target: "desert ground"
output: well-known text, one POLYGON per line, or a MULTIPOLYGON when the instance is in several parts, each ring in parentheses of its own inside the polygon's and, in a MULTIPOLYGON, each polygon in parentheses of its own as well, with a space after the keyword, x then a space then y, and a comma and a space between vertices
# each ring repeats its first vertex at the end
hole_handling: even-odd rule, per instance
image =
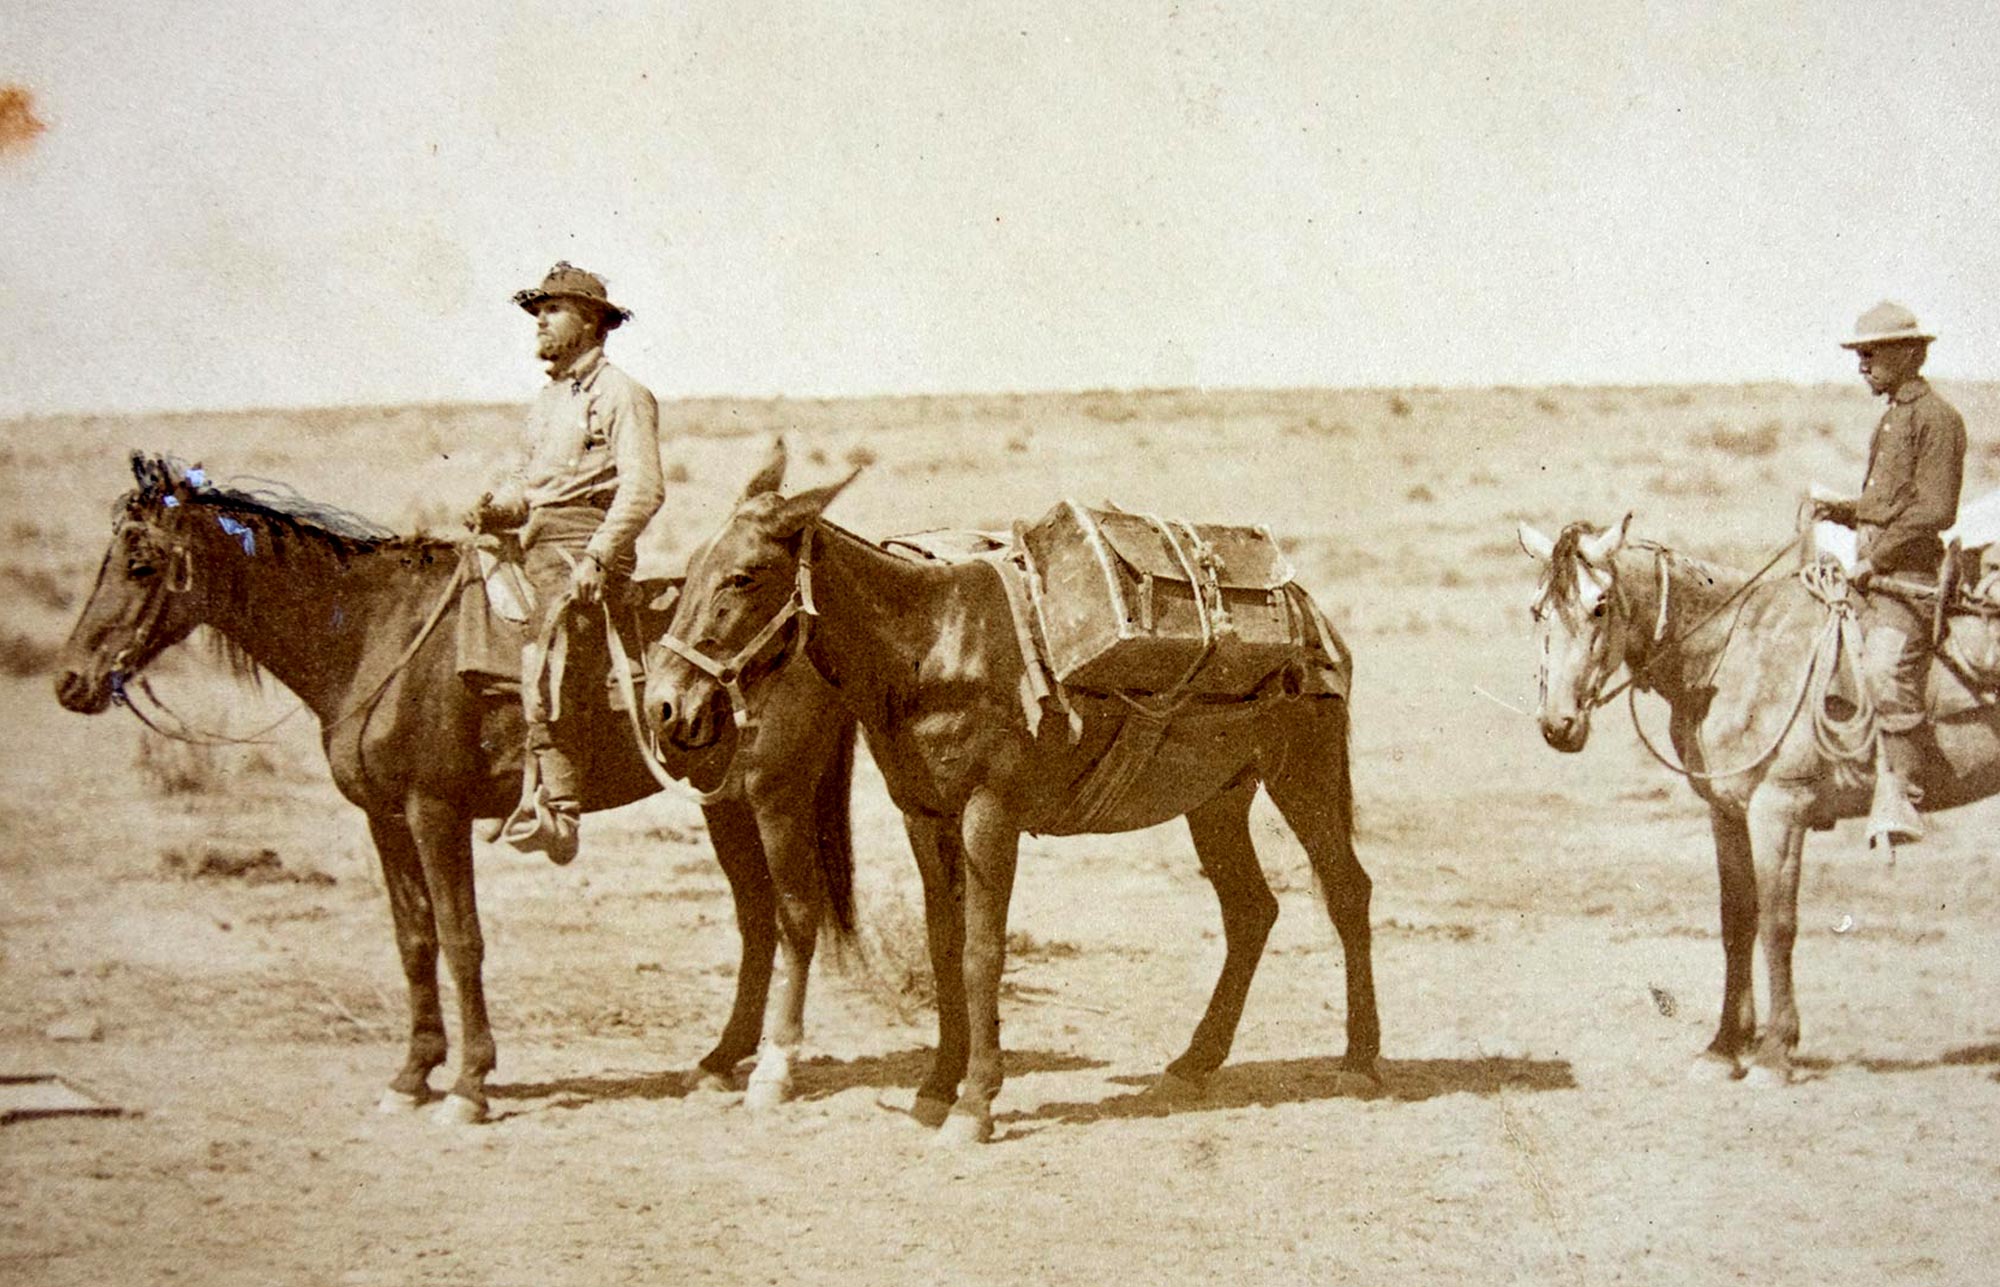
MULTIPOLYGON (((1513 528, 1635 513, 1633 533, 1751 569, 1787 539, 1808 481, 1856 487, 1876 406, 1855 386, 1144 393, 679 403, 663 408, 671 500, 642 545, 646 571, 676 571, 781 431, 802 486, 868 466, 831 515, 864 535, 1035 518, 1064 496, 1202 520, 1268 523, 1353 647, 1358 849, 1372 876, 1386 1093, 1339 1095, 1341 957, 1294 842, 1265 802, 1255 816, 1261 856, 1283 906, 1233 1054, 1204 1100, 1168 1111, 1144 1090, 1193 1029, 1222 954, 1217 910, 1180 825, 1117 837, 1024 840, 1003 1009, 1009 1066, 994 1144, 945 1151, 905 1114, 931 1041, 916 876, 896 816, 864 756, 853 799, 864 954, 817 971, 796 1102, 753 1116, 736 1093, 689 1093, 687 1074, 726 1018, 738 947, 725 885, 691 802, 663 796, 590 821, 573 867, 480 846, 487 989, 501 1054, 490 1123, 473 1128, 375 1112, 408 1023, 388 909, 360 815, 332 789, 308 715, 282 721, 262 745, 203 750, 165 742, 117 710, 89 719, 57 708, 52 659, 95 575, 132 447, 175 453, 219 477, 264 476, 404 529, 448 524, 514 443, 519 407, 445 407, 27 419, 4 425, 0 810, 0 1074, 55 1074, 125 1114, 0 1125, 0 1282, 25 1284, 1242 1283, 1990 1283, 2000 1254, 2000 888, 1992 804, 1936 816, 1931 840, 1885 863, 1849 823, 1808 842, 1797 959, 1805 1076, 1785 1090, 1689 1083, 1684 1072, 1714 1030, 1723 972, 1706 810, 1641 748, 1621 705, 1601 712, 1588 748, 1562 757, 1538 739, 1526 605, 1536 577, 1513 528)), ((155 667, 160 694, 204 729, 245 735, 287 715, 286 693, 241 685, 194 644, 155 667)), ((1968 498, 2000 485, 2000 387, 1944 384, 1971 427, 1968 498)))

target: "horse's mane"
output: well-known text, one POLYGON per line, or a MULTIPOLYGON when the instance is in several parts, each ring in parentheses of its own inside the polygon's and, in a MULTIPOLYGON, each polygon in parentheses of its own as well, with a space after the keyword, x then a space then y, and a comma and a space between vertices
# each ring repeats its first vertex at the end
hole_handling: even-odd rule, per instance
POLYGON ((391 548, 438 548, 452 546, 451 540, 419 534, 402 534, 353 511, 304 496, 288 483, 246 475, 223 481, 211 480, 202 469, 170 456, 150 456, 134 452, 133 468, 140 485, 133 500, 160 503, 171 495, 176 503, 187 503, 228 511, 232 517, 262 520, 268 529, 314 537, 343 554, 391 548))
MULTIPOLYGON (((1571 597, 1577 593, 1577 568, 1582 561, 1581 548, 1582 541, 1601 535, 1606 528, 1578 520, 1565 526, 1555 540, 1549 560, 1550 574, 1549 592, 1556 597, 1571 597)), ((1733 587, 1747 578, 1744 572, 1728 565, 1693 556, 1650 540, 1633 540, 1626 544, 1625 549, 1661 552, 1670 557, 1674 566, 1692 574, 1711 587, 1719 585, 1733 587)))
POLYGON ((1605 529, 1582 520, 1566 525, 1556 538, 1548 561, 1549 575, 1547 593, 1556 601, 1567 601, 1577 595, 1577 568, 1583 561, 1580 547, 1583 540, 1600 535, 1605 529))
MULTIPOLYGON (((240 477, 221 482, 209 479, 202 468, 172 457, 133 453, 132 466, 139 487, 120 501, 121 510, 132 505, 191 505, 219 511, 251 531, 253 541, 260 533, 268 548, 276 548, 283 537, 304 537, 342 561, 355 554, 392 550, 439 550, 453 548, 450 540, 421 534, 401 534, 352 511, 306 497, 286 483, 255 477, 240 477)), ((211 651, 237 678, 261 687, 262 670, 243 648, 220 631, 202 629, 211 651)))

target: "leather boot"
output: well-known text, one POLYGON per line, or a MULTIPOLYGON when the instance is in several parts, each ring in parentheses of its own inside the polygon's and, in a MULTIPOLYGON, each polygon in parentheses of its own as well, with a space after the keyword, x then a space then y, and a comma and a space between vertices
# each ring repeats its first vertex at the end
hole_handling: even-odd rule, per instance
POLYGON ((1924 837, 1925 827, 1917 808, 1922 794, 1915 781, 1921 758, 1920 750, 1912 734, 1882 732, 1878 744, 1876 788, 1866 830, 1870 848, 1918 843, 1924 837))
POLYGON ((501 827, 500 838, 521 852, 543 852, 556 865, 566 865, 576 857, 580 842, 580 776, 573 757, 550 737, 543 725, 531 729, 522 801, 501 827))

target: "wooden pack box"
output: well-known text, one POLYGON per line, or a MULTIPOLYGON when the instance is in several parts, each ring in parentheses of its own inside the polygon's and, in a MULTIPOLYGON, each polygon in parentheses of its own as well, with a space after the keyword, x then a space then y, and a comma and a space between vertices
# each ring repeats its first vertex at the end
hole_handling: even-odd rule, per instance
POLYGON ((1090 510, 1065 500, 1038 522, 1017 532, 1028 561, 1049 662, 1059 682, 1087 690, 1161 693, 1185 690, 1208 695, 1249 694, 1276 671, 1306 656, 1308 629, 1288 587, 1294 573, 1268 531, 1261 527, 1195 525, 1117 511, 1090 510), (1205 602, 1214 644, 1205 662, 1203 620, 1205 602))

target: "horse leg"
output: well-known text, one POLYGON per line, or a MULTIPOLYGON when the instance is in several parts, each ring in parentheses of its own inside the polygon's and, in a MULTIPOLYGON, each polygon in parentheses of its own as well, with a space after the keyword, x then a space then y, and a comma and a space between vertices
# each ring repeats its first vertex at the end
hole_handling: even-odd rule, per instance
POLYGON ((1292 728, 1288 749, 1276 771, 1265 778, 1266 790, 1307 853, 1326 908, 1342 944, 1346 979, 1346 1050, 1340 1066, 1356 1092, 1379 1090, 1380 1027, 1372 965, 1371 882, 1353 848, 1353 800, 1349 758, 1348 710, 1345 701, 1314 700, 1292 728))
POLYGON ((700 1060, 692 1080, 695 1089, 732 1090, 736 1065, 755 1052, 764 1019, 776 945, 775 894, 751 807, 740 801, 727 801, 703 807, 715 856, 729 882, 741 945, 735 997, 728 1021, 714 1048, 700 1060))
POLYGON ((1714 1039, 1688 1070, 1692 1081, 1730 1080, 1744 1075, 1740 1059, 1755 1037, 1756 1025, 1752 967, 1758 924, 1758 891, 1750 830, 1746 817, 1712 806, 1711 819, 1719 877, 1721 938, 1725 955, 1725 980, 1719 1025, 1714 1039))
POLYGON ((1764 953, 1769 991, 1769 1021, 1755 1044, 1752 1065, 1747 1075, 1750 1084, 1769 1087, 1789 1084, 1792 1071, 1791 1055, 1799 1040, 1799 1022, 1793 990, 1792 957, 1797 927, 1797 901, 1810 792, 1766 781, 1751 796, 1748 822, 1758 886, 1758 933, 1764 953))
POLYGON ((1246 782, 1190 812, 1186 817, 1199 861, 1218 898, 1224 930, 1225 958, 1207 1007, 1185 1052, 1169 1064, 1159 1086, 1166 1093, 1196 1093, 1229 1055, 1250 985, 1279 909, 1256 856, 1247 819, 1255 785, 1246 782))
POLYGON ((461 1037, 458 1078, 439 1109, 439 1119, 464 1125, 483 1121, 487 1112, 485 1081, 498 1062, 483 995, 483 939, 478 919, 469 821, 452 803, 413 791, 406 802, 405 812, 434 905, 440 941, 459 999, 461 1037))
POLYGON ((955 829, 932 817, 905 816, 905 827, 923 884, 926 932, 933 975, 938 1025, 938 1043, 930 1068, 916 1094, 911 1115, 923 1125, 935 1128, 945 1121, 965 1073, 968 1057, 968 1035, 963 970, 965 928, 961 884, 965 868, 964 845, 955 829))
POLYGON ((801 783, 795 771, 785 774, 751 774, 748 789, 757 802, 756 820, 775 898, 778 949, 785 965, 777 1005, 767 1008, 757 1061, 746 1086, 745 1107, 756 1112, 785 1103, 791 1094, 792 1070, 803 1038, 806 995, 825 897, 818 862, 816 820, 812 805, 815 782, 801 783))
POLYGON ((991 1104, 1004 1082, 998 1004, 1004 961, 1007 916, 1018 855, 1019 830, 1001 801, 990 791, 975 792, 964 813, 961 826, 965 850, 963 975, 968 1042, 966 1072, 960 1093, 941 1131, 941 1140, 951 1144, 984 1142, 992 1136, 991 1104))
POLYGON ((429 1073, 445 1060, 448 1049, 436 973, 438 941, 430 895, 410 830, 400 815, 369 815, 369 827, 382 869, 409 998, 411 1029, 406 1061, 377 1103, 382 1112, 401 1112, 416 1108, 428 1098, 429 1073))

